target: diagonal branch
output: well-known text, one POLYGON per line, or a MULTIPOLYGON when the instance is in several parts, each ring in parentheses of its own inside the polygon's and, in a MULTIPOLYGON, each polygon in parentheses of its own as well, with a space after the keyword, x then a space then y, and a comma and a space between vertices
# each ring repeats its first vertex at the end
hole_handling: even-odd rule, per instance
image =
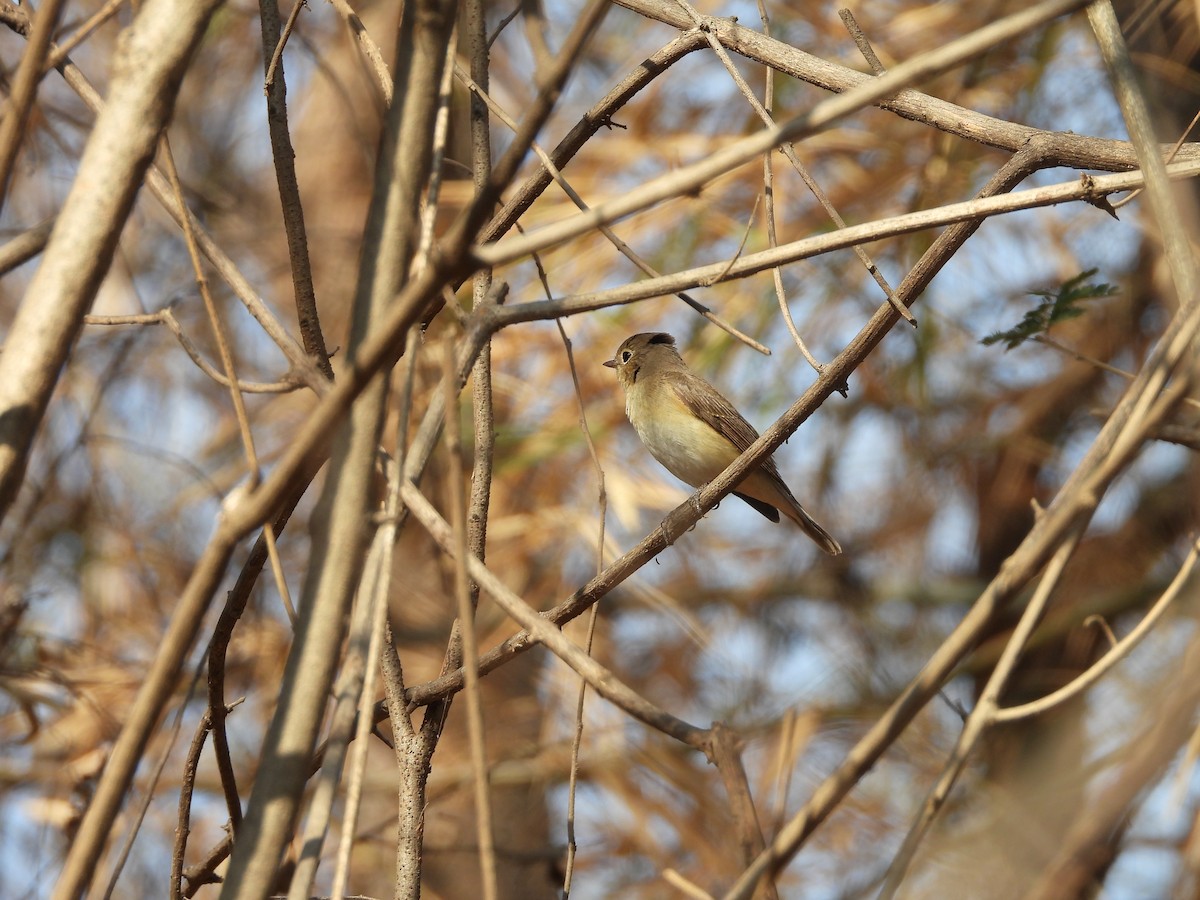
POLYGON ((948 798, 970 755, 988 727, 994 724, 999 698, 1009 679, 1021 654, 1043 616, 1051 596, 1082 536, 1082 529, 1078 529, 1067 536, 1050 562, 1039 584, 1006 645, 962 731, 941 776, 930 792, 890 866, 879 896, 883 900, 891 900, 900 886, 920 843, 948 798))
POLYGON ((169 120, 182 76, 209 19, 218 4, 215 0, 184 3, 176 0, 149 0, 130 28, 118 54, 108 105, 99 117, 84 152, 74 184, 55 223, 43 260, 32 280, 5 342, 10 347, 21 347, 21 353, 5 353, 0 360, 0 519, 6 514, 23 480, 28 455, 52 392, 86 312, 110 264, 121 231, 154 152, 159 133, 169 120))
MULTIPOLYGON (((712 283, 717 278, 733 279, 742 278, 792 262, 866 242, 906 234, 948 224, 973 223, 977 227, 983 219, 1005 213, 1079 200, 1091 201, 1111 193, 1129 190, 1146 183, 1141 171, 1079 179, 995 196, 984 197, 878 220, 803 239, 740 257, 731 264, 722 261, 605 290, 546 301, 534 301, 510 305, 497 312, 500 328, 521 322, 550 319, 630 303, 712 283)), ((1200 152, 1187 154, 1187 161, 1174 164, 1166 169, 1173 180, 1200 177, 1200 152)), ((1042 168, 1053 158, 1039 140, 1030 145, 1039 157, 1039 164, 1025 173, 1042 168)))
MULTIPOLYGON (((689 746, 704 750, 709 732, 688 723, 659 708, 623 683, 612 673, 572 642, 525 601, 514 593, 474 555, 467 559, 468 572, 508 615, 528 630, 533 640, 543 645, 579 674, 597 693, 643 723, 689 746)), ((456 551, 450 527, 412 482, 405 482, 402 487, 402 498, 408 508, 444 552, 454 555, 456 551)))
POLYGON ((477 262, 493 265, 522 258, 536 250, 545 249, 673 197, 699 190, 708 182, 783 144, 806 137, 859 109, 879 101, 918 80, 938 74, 1006 40, 1010 40, 1083 5, 1081 0, 1047 0, 1030 8, 997 21, 933 51, 921 54, 841 95, 823 101, 808 111, 776 126, 738 140, 701 160, 659 177, 619 197, 563 221, 493 245, 477 246, 474 252, 477 262))
POLYGON ((38 9, 29 34, 29 39, 13 78, 8 105, 0 125, 0 210, 3 206, 13 168, 21 145, 21 141, 42 75, 43 65, 64 4, 64 0, 47 0, 38 9))
MULTIPOLYGON (((287 90, 282 59, 283 41, 277 0, 260 0, 260 16, 265 67, 268 73, 266 90, 269 133, 290 261, 299 329, 304 347, 324 376, 332 381, 333 375, 318 314, 303 211, 295 167, 295 154, 289 132, 287 112, 287 90)), ((297 0, 288 21, 289 29, 304 2, 297 0)))
MULTIPOLYGON (((349 411, 349 419, 338 435, 314 530, 314 559, 305 581, 295 639, 284 674, 279 703, 264 741, 262 764, 234 850, 226 884, 231 896, 264 896, 272 884, 278 862, 291 835, 345 631, 353 589, 360 579, 366 515, 370 505, 373 470, 388 392, 387 378, 378 376, 367 383, 349 411)), ((454 17, 447 4, 428 0, 406 6, 401 17, 395 78, 402 87, 390 109, 365 234, 351 328, 349 355, 354 360, 404 283, 418 243, 420 197, 428 180, 432 155, 432 125, 437 106, 439 86, 454 17)))

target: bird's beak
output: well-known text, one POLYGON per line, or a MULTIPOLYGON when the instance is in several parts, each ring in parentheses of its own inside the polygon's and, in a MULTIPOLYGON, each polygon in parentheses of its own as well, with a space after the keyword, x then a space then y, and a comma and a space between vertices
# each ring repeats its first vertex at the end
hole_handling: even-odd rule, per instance
POLYGON ((604 362, 603 365, 607 367, 615 369, 618 365, 616 359, 611 359, 604 362))

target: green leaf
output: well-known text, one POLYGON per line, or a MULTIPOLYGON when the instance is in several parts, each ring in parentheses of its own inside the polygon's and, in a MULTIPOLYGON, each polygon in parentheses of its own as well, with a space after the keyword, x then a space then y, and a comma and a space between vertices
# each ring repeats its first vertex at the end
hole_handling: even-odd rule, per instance
POLYGON ((1098 269, 1089 269, 1063 283, 1056 291, 1043 291, 1031 292, 1030 296, 1041 298, 1037 306, 1026 313, 1020 322, 1012 328, 986 336, 980 342, 986 346, 1003 342, 1006 350, 1010 350, 1037 336, 1045 333, 1056 323, 1083 315, 1086 310, 1082 305, 1086 301, 1113 296, 1118 292, 1118 288, 1105 283, 1093 284, 1089 280, 1097 273, 1098 269))

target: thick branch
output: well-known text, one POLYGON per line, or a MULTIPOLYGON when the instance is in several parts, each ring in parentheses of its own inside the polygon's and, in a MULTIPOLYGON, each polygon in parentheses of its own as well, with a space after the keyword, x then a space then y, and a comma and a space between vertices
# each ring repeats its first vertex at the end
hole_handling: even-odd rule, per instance
MULTIPOLYGON (((149 0, 125 35, 115 61, 109 102, 97 121, 81 160, 78 175, 57 219, 41 265, 34 276, 6 340, 6 348, 21 348, 0 357, 0 519, 7 512, 23 480, 28 454, 60 372, 100 282, 107 271, 122 228, 154 152, 159 134, 170 118, 182 76, 208 20, 218 4, 216 0, 149 0)), ((73 879, 69 886, 77 891, 82 885, 73 879)))
MULTIPOLYGON (((371 381, 351 408, 349 422, 337 437, 329 476, 318 511, 313 541, 315 557, 306 579, 294 644, 285 670, 279 705, 265 739, 262 766, 231 861, 225 893, 231 897, 264 897, 269 890, 284 848, 289 841, 309 771, 309 764, 343 640, 350 601, 361 574, 364 526, 371 498, 372 475, 387 395, 387 378, 380 376, 371 381)), ((365 236, 350 339, 350 357, 354 359, 405 281, 418 239, 420 197, 430 172, 432 126, 453 15, 447 4, 430 1, 406 5, 402 15, 395 70, 397 86, 375 180, 373 199, 365 236)))
MULTIPOLYGON (((178 88, 193 51, 218 4, 217 0, 148 0, 124 35, 114 68, 109 102, 97 122, 83 155, 76 180, 57 219, 40 268, 34 276, 6 341, 7 352, 0 359, 0 518, 7 512, 23 479, 28 453, 67 355, 108 266, 122 228, 155 149, 159 134, 169 120, 178 88)), ((107 826, 124 796, 124 784, 119 791, 96 795, 83 822, 54 893, 57 898, 77 897, 87 889, 108 832, 107 826)))

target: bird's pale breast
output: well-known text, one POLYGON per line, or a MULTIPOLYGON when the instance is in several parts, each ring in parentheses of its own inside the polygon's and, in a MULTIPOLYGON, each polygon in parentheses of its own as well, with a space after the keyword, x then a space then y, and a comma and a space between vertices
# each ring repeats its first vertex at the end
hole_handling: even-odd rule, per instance
POLYGON ((674 475, 694 487, 704 485, 723 471, 739 454, 732 443, 690 412, 669 384, 637 383, 627 394, 626 412, 644 444, 655 458, 674 475))

